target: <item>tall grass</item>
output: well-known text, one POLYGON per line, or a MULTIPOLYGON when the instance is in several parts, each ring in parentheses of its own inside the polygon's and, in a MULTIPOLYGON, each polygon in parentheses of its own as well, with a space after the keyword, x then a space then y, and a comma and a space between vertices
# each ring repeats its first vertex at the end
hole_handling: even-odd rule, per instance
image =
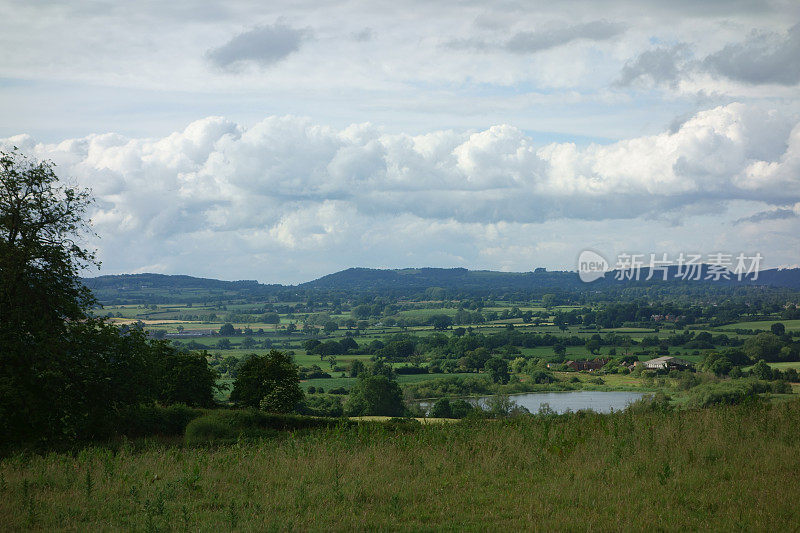
POLYGON ((649 530, 653 529, 794 530, 800 521, 800 424, 800 401, 778 404, 753 404, 674 412, 640 407, 623 413, 525 417, 497 421, 475 420, 449 425, 346 425, 284 433, 280 437, 213 447, 181 447, 155 444, 140 450, 124 444, 115 450, 89 447, 75 454, 16 455, 0 461, 0 514, 3 530, 106 529, 227 531, 299 529, 303 530, 424 529, 475 530, 649 530))

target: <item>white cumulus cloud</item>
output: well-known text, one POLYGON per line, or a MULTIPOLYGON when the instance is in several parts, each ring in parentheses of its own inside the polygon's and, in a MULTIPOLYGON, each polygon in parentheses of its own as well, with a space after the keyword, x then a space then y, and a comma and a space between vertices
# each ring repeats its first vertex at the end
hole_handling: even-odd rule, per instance
POLYGON ((420 135, 388 134, 368 123, 337 129, 292 116, 269 117, 249 128, 220 117, 207 117, 163 138, 128 138, 114 134, 97 134, 55 143, 40 143, 25 134, 0 141, 37 157, 55 160, 61 175, 74 177, 81 185, 91 187, 97 199, 92 215, 103 261, 111 271, 133 271, 154 264, 164 271, 233 277, 253 277, 267 281, 301 281, 337 268, 358 265, 457 265, 526 270, 539 264, 570 266, 570 253, 597 240, 596 227, 611 233, 609 243, 633 242, 634 228, 656 227, 652 243, 674 240, 666 237, 686 232, 687 244, 703 244, 693 225, 704 212, 722 213, 744 202, 750 211, 718 219, 749 227, 760 220, 758 213, 775 211, 780 215, 761 217, 777 224, 795 224, 794 208, 800 201, 800 121, 769 110, 737 103, 700 112, 672 131, 580 148, 570 142, 538 146, 536 140, 511 125, 499 125, 480 131, 439 131, 420 135))

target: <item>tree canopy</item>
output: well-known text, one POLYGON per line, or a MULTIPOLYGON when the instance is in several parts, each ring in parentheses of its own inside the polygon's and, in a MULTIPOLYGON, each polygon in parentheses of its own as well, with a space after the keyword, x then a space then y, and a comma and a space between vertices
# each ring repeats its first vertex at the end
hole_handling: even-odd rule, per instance
POLYGON ((90 230, 86 214, 92 200, 89 191, 63 185, 55 174, 53 163, 28 159, 16 150, 0 153, 0 446, 14 442, 43 443, 104 437, 112 433, 118 420, 143 404, 180 402, 205 406, 213 403, 214 372, 209 369, 204 356, 182 354, 165 342, 150 339, 142 329, 137 327, 121 329, 92 316, 91 309, 96 301, 77 276, 82 269, 98 264, 94 252, 79 245, 81 240, 90 230))
POLYGON ((303 393, 299 385, 299 369, 287 353, 275 350, 271 350, 268 355, 260 356, 253 354, 246 357, 239 366, 237 375, 230 398, 238 406, 260 408, 272 412, 291 412, 303 398, 303 393))

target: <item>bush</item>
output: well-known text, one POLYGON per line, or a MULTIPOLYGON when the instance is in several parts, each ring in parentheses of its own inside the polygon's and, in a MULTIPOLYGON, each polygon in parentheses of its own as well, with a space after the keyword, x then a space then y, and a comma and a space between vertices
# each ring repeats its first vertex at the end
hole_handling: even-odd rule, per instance
POLYGON ((219 418, 210 416, 206 416, 193 420, 187 427, 185 433, 185 442, 190 445, 206 443, 235 441, 238 435, 236 429, 225 421, 219 418))
POLYGON ((412 432, 422 427, 421 422, 413 418, 408 418, 394 417, 383 424, 383 427, 390 431, 405 433, 412 432))
POLYGON ((398 416, 404 414, 405 409, 402 398, 402 392, 397 383, 383 375, 375 375, 360 378, 350 391, 350 396, 345 410, 349 416, 371 416, 375 415, 392 416, 398 416))
POLYGON ((749 379, 716 383, 709 383, 697 386, 692 391, 689 401, 689 405, 693 407, 706 407, 714 405, 725 404, 732 405, 756 399, 760 393, 771 392, 772 388, 768 382, 749 379))
POLYGON ((457 399, 450 402, 451 410, 451 414, 452 418, 465 418, 474 411, 474 406, 468 402, 462 399, 457 399))
POLYGON ((193 420, 203 415, 203 411, 199 409, 194 409, 182 404, 178 404, 166 407, 154 405, 141 406, 128 409, 120 413, 120 418, 117 424, 117 434, 134 438, 154 435, 173 436, 183 434, 189 423, 193 420))
POLYGON ((341 417, 343 414, 343 407, 340 398, 336 396, 326 395, 316 395, 312 397, 308 397, 301 403, 300 412, 307 415, 326 417, 341 417))
POLYGON ((399 375, 406 374, 404 375, 421 374, 428 374, 428 368, 414 365, 409 366, 394 367, 394 372, 399 375))
POLYGON ((247 439, 271 437, 275 436, 281 431, 293 431, 314 428, 325 428, 348 422, 337 419, 318 418, 298 415, 273 414, 253 409, 245 410, 224 410, 214 411, 191 421, 186 428, 185 435, 185 444, 222 443, 232 442, 243 438, 247 439))
POLYGON ((452 418, 452 409, 449 399, 443 398, 436 401, 432 407, 430 411, 429 416, 433 418, 452 418))
POLYGON ((531 380, 535 383, 539 384, 552 383, 556 381, 556 380, 553 374, 549 372, 541 370, 537 370, 530 374, 531 380))
POLYGON ((645 395, 628 406, 627 411, 634 413, 641 413, 653 411, 660 412, 672 411, 671 397, 661 392, 659 392, 654 395, 645 395))
POLYGON ((772 392, 778 394, 792 394, 792 388, 788 381, 780 380, 772 383, 772 392))

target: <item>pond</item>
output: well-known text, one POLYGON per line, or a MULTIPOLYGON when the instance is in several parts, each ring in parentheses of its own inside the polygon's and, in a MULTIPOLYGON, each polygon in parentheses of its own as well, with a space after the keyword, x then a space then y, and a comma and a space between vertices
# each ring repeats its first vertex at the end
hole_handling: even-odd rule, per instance
MULTIPOLYGON (((574 411, 590 409, 599 413, 606 413, 625 409, 630 404, 641 398, 646 394, 638 392, 616 391, 568 391, 562 392, 529 393, 510 395, 509 398, 516 404, 535 414, 546 404, 557 413, 562 414, 568 411, 574 411)), ((489 397, 477 398, 477 402, 484 406, 489 397)), ((433 402, 422 402, 421 406, 428 409, 433 402)))

